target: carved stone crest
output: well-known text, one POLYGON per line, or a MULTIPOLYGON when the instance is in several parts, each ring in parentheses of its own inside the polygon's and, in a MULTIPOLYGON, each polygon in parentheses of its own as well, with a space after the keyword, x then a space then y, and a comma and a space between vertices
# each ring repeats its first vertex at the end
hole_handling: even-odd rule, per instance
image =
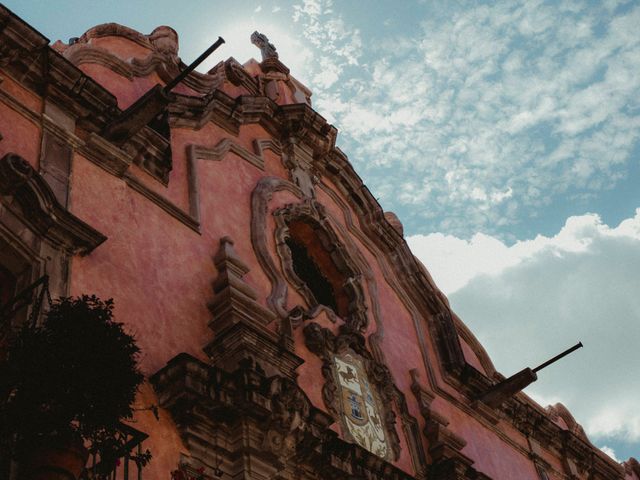
POLYGON ((351 350, 339 355, 334 355, 333 360, 334 373, 340 393, 343 422, 353 439, 360 445, 381 458, 387 458, 390 451, 382 419, 380 403, 377 394, 370 384, 363 366, 363 360, 351 350))
POLYGON ((303 328, 307 347, 323 359, 322 373, 325 379, 323 390, 323 399, 330 413, 341 423, 343 436, 346 440, 359 445, 379 457, 389 461, 397 460, 400 452, 400 444, 396 429, 396 416, 391 407, 394 401, 395 388, 388 369, 375 361, 365 347, 364 337, 352 331, 344 331, 338 336, 314 322, 303 328))

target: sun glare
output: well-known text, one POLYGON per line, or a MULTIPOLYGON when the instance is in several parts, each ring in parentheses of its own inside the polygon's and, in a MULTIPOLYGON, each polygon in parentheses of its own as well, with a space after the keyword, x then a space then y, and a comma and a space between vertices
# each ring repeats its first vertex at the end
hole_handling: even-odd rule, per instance
POLYGON ((261 62, 261 54, 259 49, 251 43, 250 36, 255 30, 265 34, 275 46, 279 55, 279 59, 290 69, 293 76, 304 82, 308 62, 311 56, 311 52, 297 37, 293 31, 289 32, 271 21, 260 19, 247 18, 227 24, 220 32, 212 32, 206 41, 213 43, 219 34, 225 39, 225 43, 214 56, 203 63, 199 71, 207 71, 221 60, 232 57, 242 64, 253 58, 261 62))

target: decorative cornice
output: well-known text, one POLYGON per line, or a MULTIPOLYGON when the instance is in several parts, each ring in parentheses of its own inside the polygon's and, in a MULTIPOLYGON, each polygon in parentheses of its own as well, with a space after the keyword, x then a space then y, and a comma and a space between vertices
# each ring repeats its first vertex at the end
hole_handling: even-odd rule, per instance
MULTIPOLYGON (((144 58, 135 58, 125 61, 106 49, 88 44, 82 43, 75 43, 64 50, 63 56, 76 66, 87 64, 99 64, 128 79, 136 77, 147 77, 155 72, 163 82, 168 83, 180 73, 187 66, 181 62, 156 51, 151 52, 144 58)), ((183 80, 184 84, 198 93, 204 95, 221 86, 225 78, 221 73, 225 70, 217 74, 201 74, 195 71, 191 73, 183 80)))
POLYGON ((49 40, 20 19, 4 6, 0 5, 0 25, 4 25, 0 32, 0 63, 13 77, 38 94, 46 94, 48 98, 75 115, 93 124, 103 122, 118 111, 115 97, 91 78, 83 73, 60 55, 48 46, 49 40))
POLYGON ((8 154, 0 159, 0 195, 13 197, 13 201, 17 203, 22 211, 24 220, 33 230, 41 235, 54 245, 71 254, 87 254, 107 239, 105 236, 75 216, 60 205, 51 189, 44 179, 36 172, 26 160, 16 154, 8 154))

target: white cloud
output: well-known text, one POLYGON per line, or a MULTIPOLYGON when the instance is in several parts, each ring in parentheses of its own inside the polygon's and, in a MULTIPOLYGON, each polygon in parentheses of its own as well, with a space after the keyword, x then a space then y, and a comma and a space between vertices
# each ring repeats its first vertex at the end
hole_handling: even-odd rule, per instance
POLYGON ((603 224, 597 215, 589 214, 569 218, 558 234, 552 237, 540 236, 508 246, 494 237, 477 233, 469 241, 439 234, 409 237, 408 241, 414 252, 430 270, 436 282, 449 296, 452 306, 485 346, 500 371, 508 376, 526 366, 533 367, 580 340, 585 344, 584 348, 539 373, 539 380, 526 390, 538 401, 549 403, 562 402, 569 408, 593 440, 601 444, 611 441, 640 441, 640 416, 637 399, 640 395, 640 357, 637 352, 640 334, 640 207, 634 216, 613 227, 603 224))
POLYGON ((602 451, 614 460, 619 463, 621 463, 621 462, 616 456, 615 451, 611 448, 605 445, 600 448, 602 451))
POLYGON ((619 10, 604 7, 520 1, 487 5, 470 4, 453 10, 450 15, 426 17, 417 33, 396 33, 392 38, 363 38, 363 34, 334 11, 331 1, 306 0, 295 8, 294 19, 303 28, 306 39, 314 46, 314 62, 310 62, 317 109, 340 127, 342 147, 387 209, 407 211, 401 207, 424 205, 428 207, 408 213, 408 230, 441 231, 467 237, 474 231, 496 232, 567 198, 586 199, 612 188, 625 176, 640 135, 639 99, 640 79, 636 72, 640 59, 640 6, 619 10), (405 183, 409 177, 413 182, 412 194, 395 195, 393 186, 405 183), (456 186, 445 182, 450 172, 455 172, 456 186), (332 110, 339 100, 341 109, 332 110), (419 187, 428 183, 429 191, 419 187))

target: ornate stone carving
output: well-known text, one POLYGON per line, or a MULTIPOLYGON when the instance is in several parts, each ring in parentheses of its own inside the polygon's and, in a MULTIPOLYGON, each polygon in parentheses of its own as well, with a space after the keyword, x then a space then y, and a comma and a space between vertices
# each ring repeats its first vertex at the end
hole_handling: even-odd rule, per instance
POLYGON ((282 463, 303 448, 305 435, 321 435, 329 424, 327 417, 313 407, 304 393, 293 381, 276 375, 269 378, 259 364, 249 357, 238 364, 236 369, 231 371, 209 366, 185 353, 174 358, 151 379, 156 389, 161 406, 169 410, 191 455, 183 459, 183 463, 194 468, 202 467, 206 470, 216 465, 226 474, 232 477, 245 469, 245 464, 231 461, 234 456, 244 455, 256 465, 264 464, 269 478, 282 467, 282 463))
MULTIPOLYGON (((368 325, 368 315, 361 280, 362 275, 336 234, 330 225, 323 207, 315 200, 307 198, 297 204, 289 204, 275 211, 274 216, 276 223, 275 235, 277 252, 281 260, 282 269, 286 276, 309 305, 309 312, 318 307, 318 303, 313 294, 305 283, 295 274, 290 250, 285 241, 290 236, 289 225, 296 220, 308 223, 314 231, 314 235, 319 241, 328 254, 336 269, 343 278, 342 285, 338 286, 340 295, 344 296, 347 303, 347 311, 341 315, 348 328, 361 332, 365 330, 368 325)), ((333 312, 339 314, 342 312, 333 312)))
POLYGON ((148 38, 155 50, 155 51, 172 59, 177 59, 179 45, 177 32, 173 28, 166 26, 159 26, 152 31, 148 38))
POLYGON ((280 377, 272 377, 268 382, 268 388, 271 407, 271 414, 266 428, 265 441, 265 447, 275 454, 282 456, 289 457, 295 454, 296 448, 300 442, 303 433, 307 428, 312 406, 303 391, 293 381, 280 377))
POLYGON ((231 58, 215 66, 211 71, 216 73, 220 72, 224 72, 225 78, 234 85, 243 87, 252 95, 257 95, 261 94, 258 81, 249 75, 242 65, 234 59, 231 58))
MULTIPOLYGON (((77 66, 87 63, 94 63, 102 65, 127 78, 148 76, 155 72, 166 84, 174 78, 187 66, 179 60, 178 53, 179 42, 177 32, 168 26, 158 26, 150 35, 145 35, 129 28, 115 23, 109 23, 96 26, 86 32, 72 44, 68 46, 61 46, 64 57, 77 66), (133 58, 124 60, 104 49, 93 45, 91 39, 107 36, 113 36, 122 37, 149 49, 150 53, 144 58, 133 58)), ((221 85, 224 80, 224 74, 219 72, 203 74, 193 71, 183 80, 184 84, 202 94, 206 94, 221 85)))
POLYGON ((266 241, 268 204, 275 192, 282 191, 287 191, 300 198, 302 194, 299 188, 289 182, 278 177, 269 176, 261 179, 253 190, 251 200, 251 241, 259 263, 271 282, 271 290, 266 302, 281 319, 285 319, 290 315, 286 305, 287 287, 286 282, 276 265, 268 250, 266 241))
POLYGON ((283 151, 282 160, 284 165, 289 171, 290 180, 299 187, 305 196, 311 198, 315 198, 314 186, 317 181, 317 173, 314 171, 312 153, 309 147, 300 142, 294 137, 287 142, 283 151))
POLYGON ((266 35, 258 32, 254 31, 250 38, 252 43, 260 49, 263 61, 271 58, 278 59, 278 54, 274 45, 270 43, 266 35))
POLYGON ((241 478, 251 472, 252 478, 296 478, 300 472, 311 472, 299 478, 366 478, 370 480, 415 480, 415 478, 355 444, 350 444, 340 439, 329 427, 333 421, 330 416, 314 407, 301 389, 291 380, 277 375, 268 377, 258 363, 248 358, 231 371, 209 366, 187 354, 180 354, 169 361, 165 367, 151 377, 161 405, 170 412, 189 454, 182 456, 181 463, 187 471, 201 471, 206 478, 216 478, 221 471, 225 478, 241 478))

